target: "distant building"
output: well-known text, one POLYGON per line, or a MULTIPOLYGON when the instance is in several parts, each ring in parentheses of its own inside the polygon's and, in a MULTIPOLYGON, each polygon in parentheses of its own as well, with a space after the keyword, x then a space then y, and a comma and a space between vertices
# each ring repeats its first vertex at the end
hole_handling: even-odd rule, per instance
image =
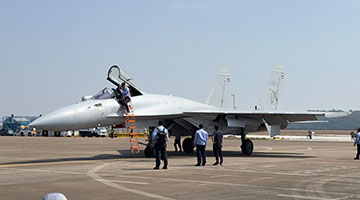
POLYGON ((16 116, 10 115, 12 116, 6 116, 2 118, 2 128, 8 130, 19 130, 23 125, 23 127, 26 126, 37 118, 38 117, 32 116, 16 116))

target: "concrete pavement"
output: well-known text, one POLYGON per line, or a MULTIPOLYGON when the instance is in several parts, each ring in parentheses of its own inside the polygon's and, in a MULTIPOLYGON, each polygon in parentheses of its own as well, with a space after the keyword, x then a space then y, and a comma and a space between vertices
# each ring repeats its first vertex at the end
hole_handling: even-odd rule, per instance
POLYGON ((55 138, 33 137, 0 137, 0 199, 40 199, 48 193, 55 192, 63 193, 68 199, 194 199, 355 199, 360 198, 359 184, 360 170, 360 161, 353 160, 356 149, 350 142, 314 141, 280 141, 254 140, 255 148, 253 156, 242 156, 239 150, 240 139, 224 139, 224 166, 212 166, 214 160, 210 144, 207 148, 207 167, 195 167, 196 159, 195 154, 174 153, 171 139, 169 147, 169 170, 152 170, 155 163, 154 158, 144 158, 143 154, 132 155, 129 151, 129 144, 127 139, 93 138, 55 138))

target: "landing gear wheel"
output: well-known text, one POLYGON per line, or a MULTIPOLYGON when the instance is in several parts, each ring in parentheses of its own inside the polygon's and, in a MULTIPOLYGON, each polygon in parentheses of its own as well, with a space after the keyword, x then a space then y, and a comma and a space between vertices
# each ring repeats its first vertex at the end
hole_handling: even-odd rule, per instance
POLYGON ((150 158, 151 157, 155 157, 155 149, 148 146, 147 146, 144 151, 144 153, 145 157, 150 158))
POLYGON ((191 138, 186 138, 183 142, 183 149, 185 153, 192 153, 194 148, 194 144, 191 138))
POLYGON ((241 148, 242 152, 247 155, 251 155, 253 153, 253 149, 254 147, 253 142, 249 139, 247 139, 242 143, 241 148))

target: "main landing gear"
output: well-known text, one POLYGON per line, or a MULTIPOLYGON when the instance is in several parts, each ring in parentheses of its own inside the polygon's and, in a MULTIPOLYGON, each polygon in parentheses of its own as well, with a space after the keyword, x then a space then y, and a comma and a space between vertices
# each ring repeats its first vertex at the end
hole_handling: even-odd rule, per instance
POLYGON ((187 153, 192 153, 194 148, 194 144, 192 139, 190 138, 186 138, 183 142, 182 144, 184 152, 187 153))
POLYGON ((240 147, 243 154, 250 155, 253 153, 253 149, 254 147, 253 142, 249 139, 244 139, 246 140, 242 141, 242 143, 240 147))
MULTIPOLYGON (((182 146, 185 153, 192 153, 194 148, 194 144, 192 139, 191 138, 187 138, 183 141, 182 146)), ((153 144, 149 143, 145 145, 147 146, 146 147, 144 151, 145 157, 155 157, 155 148, 151 145, 153 144)))
POLYGON ((151 157, 155 157, 156 153, 156 151, 154 147, 153 147, 151 143, 148 143, 146 146, 145 150, 144 151, 145 157, 149 158, 151 157))
MULTIPOLYGON (((243 136, 244 140, 242 138, 242 143, 240 147, 243 154, 250 155, 253 153, 254 146, 252 141, 250 139, 246 139, 245 136, 243 136)), ((182 146, 185 153, 192 153, 194 148, 194 144, 192 139, 190 138, 186 138, 183 142, 182 146)))
POLYGON ((241 150, 243 154, 247 155, 251 155, 253 152, 254 147, 253 142, 249 139, 246 138, 245 129, 242 129, 241 132, 241 139, 242 143, 240 147, 241 150))
MULTIPOLYGON (((245 134, 242 133, 241 135, 241 139, 242 143, 240 147, 241 150, 243 154, 248 155, 252 155, 254 149, 254 145, 253 142, 245 137, 245 134)), ((192 153, 194 149, 194 143, 192 139, 190 138, 185 138, 182 144, 183 149, 185 153, 192 153)), ((146 157, 154 157, 155 155, 155 148, 149 143, 148 143, 145 148, 144 153, 146 157)))

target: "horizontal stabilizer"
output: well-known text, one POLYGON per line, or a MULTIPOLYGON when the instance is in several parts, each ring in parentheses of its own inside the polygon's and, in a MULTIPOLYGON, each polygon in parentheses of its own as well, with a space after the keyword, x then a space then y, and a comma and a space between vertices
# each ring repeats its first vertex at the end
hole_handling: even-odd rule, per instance
POLYGON ((334 118, 339 118, 348 116, 352 114, 352 112, 350 111, 346 112, 325 112, 325 118, 329 119, 334 118))

